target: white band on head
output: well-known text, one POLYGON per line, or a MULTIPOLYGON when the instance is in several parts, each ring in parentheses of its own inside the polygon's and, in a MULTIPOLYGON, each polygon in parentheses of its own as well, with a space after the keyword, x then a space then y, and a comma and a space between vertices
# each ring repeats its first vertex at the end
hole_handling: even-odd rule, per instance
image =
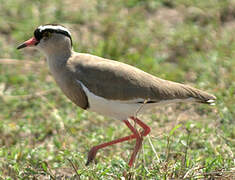
POLYGON ((62 26, 58 25, 43 25, 45 26, 42 25, 37 28, 41 31, 40 32, 47 29, 59 30, 66 31, 71 37, 71 34, 69 30, 62 26))

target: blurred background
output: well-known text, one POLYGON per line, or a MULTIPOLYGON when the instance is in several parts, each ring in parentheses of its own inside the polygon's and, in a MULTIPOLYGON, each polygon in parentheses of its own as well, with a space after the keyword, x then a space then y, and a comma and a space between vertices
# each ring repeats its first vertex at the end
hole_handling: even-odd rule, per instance
POLYGON ((128 171, 128 178, 135 179, 225 179, 234 179, 235 169, 234 160, 235 144, 235 59, 235 0, 229 0, 133 0, 36 0, 0 0, 0 178, 8 179, 119 179, 123 177, 122 171, 128 171), (151 135, 145 138, 142 150, 138 157, 134 168, 128 169, 126 163, 130 157, 134 142, 124 143, 102 150, 97 154, 96 162, 87 167, 85 165, 88 149, 95 145, 130 133, 122 123, 96 114, 83 111, 71 103, 61 92, 50 75, 44 56, 35 50, 29 48, 21 51, 16 50, 17 45, 30 38, 37 26, 47 23, 58 23, 67 27, 72 33, 74 50, 78 52, 89 53, 130 64, 161 78, 191 85, 216 95, 218 99, 216 106, 211 106, 196 104, 180 104, 157 108, 147 114, 139 116, 152 128, 151 135))

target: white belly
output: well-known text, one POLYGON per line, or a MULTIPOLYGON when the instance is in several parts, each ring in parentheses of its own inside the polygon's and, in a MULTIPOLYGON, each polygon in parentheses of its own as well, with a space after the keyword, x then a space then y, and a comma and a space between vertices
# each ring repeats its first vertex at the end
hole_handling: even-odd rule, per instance
POLYGON ((78 82, 80 83, 88 98, 89 104, 89 108, 86 110, 96 112, 102 115, 107 116, 120 120, 124 120, 131 116, 134 116, 136 112, 137 111, 138 111, 141 106, 141 104, 134 102, 137 102, 137 98, 136 100, 128 101, 112 100, 108 100, 102 97, 96 95, 87 89, 88 88, 79 81, 78 82))
POLYGON ((90 91, 88 89, 83 83, 77 80, 78 83, 80 83, 87 96, 89 104, 89 108, 86 110, 96 112, 102 115, 111 117, 120 120, 125 120, 132 116, 135 116, 138 111, 138 113, 142 113, 147 110, 159 105, 163 105, 173 103, 185 101, 194 101, 194 99, 192 98, 183 99, 163 100, 156 103, 145 104, 137 103, 140 101, 145 101, 142 99, 136 99, 124 101, 118 100, 109 100, 102 97, 96 95, 90 91))

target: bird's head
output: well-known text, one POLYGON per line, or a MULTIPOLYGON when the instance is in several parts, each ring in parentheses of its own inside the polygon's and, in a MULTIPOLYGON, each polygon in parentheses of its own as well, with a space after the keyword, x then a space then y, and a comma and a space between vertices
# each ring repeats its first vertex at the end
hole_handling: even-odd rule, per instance
POLYGON ((42 25, 37 28, 34 32, 34 36, 17 47, 17 49, 21 49, 27 47, 34 47, 38 49, 47 55, 47 56, 54 53, 58 53, 62 51, 67 49, 71 50, 72 46, 72 41, 71 34, 68 29, 61 25, 55 24, 45 24, 47 25, 42 25))

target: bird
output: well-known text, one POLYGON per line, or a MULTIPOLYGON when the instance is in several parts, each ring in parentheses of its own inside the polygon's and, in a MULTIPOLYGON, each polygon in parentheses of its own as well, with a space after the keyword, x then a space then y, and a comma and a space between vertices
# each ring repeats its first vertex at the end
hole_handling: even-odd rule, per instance
POLYGON ((78 53, 73 50, 73 43, 70 31, 65 26, 58 24, 45 24, 36 28, 34 32, 33 37, 18 46, 17 49, 32 47, 36 48, 46 56, 47 62, 49 69, 57 84, 65 95, 76 105, 85 110, 97 113, 123 122, 131 130, 131 135, 124 137, 92 147, 88 153, 86 165, 90 164, 94 160, 98 150, 115 144, 130 140, 136 140, 134 149, 128 163, 129 167, 133 166, 137 155, 142 146, 143 138, 149 134, 151 130, 149 126, 137 117, 136 113, 144 113, 149 109, 166 104, 178 102, 195 102, 214 105, 217 97, 204 91, 179 83, 159 78, 128 64, 108 59, 85 53, 78 53), (134 121, 136 125, 141 127, 143 131, 138 131, 129 121, 134 121))

